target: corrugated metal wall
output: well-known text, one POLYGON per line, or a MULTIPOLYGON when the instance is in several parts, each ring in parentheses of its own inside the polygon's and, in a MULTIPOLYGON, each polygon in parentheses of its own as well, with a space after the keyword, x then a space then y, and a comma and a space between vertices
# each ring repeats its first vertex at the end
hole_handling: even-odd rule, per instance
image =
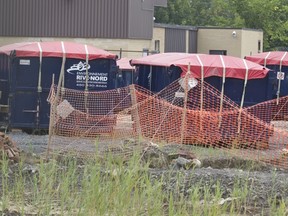
POLYGON ((155 6, 162 6, 167 7, 167 0, 155 0, 154 3, 155 6))
POLYGON ((130 0, 129 19, 130 23, 129 28, 129 38, 136 38, 151 39, 153 36, 153 26, 154 6, 154 0, 148 0, 144 1, 140 0, 130 0))
POLYGON ((189 37, 188 52, 191 53, 197 53, 197 30, 189 30, 189 37))
POLYGON ((165 48, 164 52, 186 52, 186 30, 184 29, 178 29, 170 28, 166 28, 165 31, 165 48))
POLYGON ((46 37, 84 37, 113 38, 128 38, 129 20, 129 0, 0 0, 0 36, 23 36, 46 37))

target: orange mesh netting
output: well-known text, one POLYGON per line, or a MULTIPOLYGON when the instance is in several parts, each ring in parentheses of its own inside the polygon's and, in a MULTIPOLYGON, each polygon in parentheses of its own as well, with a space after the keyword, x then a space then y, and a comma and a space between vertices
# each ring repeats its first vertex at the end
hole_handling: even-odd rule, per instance
POLYGON ((243 158, 261 161, 286 168, 288 164, 286 146, 288 139, 288 125, 286 121, 288 118, 287 97, 264 102, 248 108, 241 108, 208 83, 199 81, 197 85, 189 87, 189 80, 188 76, 172 83, 156 95, 140 86, 135 85, 113 90, 97 92, 87 92, 62 88, 58 93, 57 86, 52 86, 49 98, 51 105, 51 120, 50 124, 51 138, 51 147, 66 149, 73 149, 83 152, 94 151, 96 146, 104 148, 122 145, 125 138, 143 139, 162 144, 191 144, 201 146, 211 146, 225 150, 243 158))

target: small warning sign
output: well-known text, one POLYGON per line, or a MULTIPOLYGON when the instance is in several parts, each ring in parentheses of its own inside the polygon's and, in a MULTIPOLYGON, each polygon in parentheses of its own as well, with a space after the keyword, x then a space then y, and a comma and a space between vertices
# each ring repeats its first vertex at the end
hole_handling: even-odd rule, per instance
POLYGON ((75 109, 72 106, 67 100, 64 100, 57 106, 56 110, 57 108, 57 114, 64 119, 68 117, 75 109))
POLYGON ((175 92, 175 97, 178 98, 184 98, 185 97, 185 93, 183 92, 175 92))
POLYGON ((280 80, 278 79, 283 80, 284 80, 285 76, 285 73, 283 72, 277 72, 277 79, 280 80))

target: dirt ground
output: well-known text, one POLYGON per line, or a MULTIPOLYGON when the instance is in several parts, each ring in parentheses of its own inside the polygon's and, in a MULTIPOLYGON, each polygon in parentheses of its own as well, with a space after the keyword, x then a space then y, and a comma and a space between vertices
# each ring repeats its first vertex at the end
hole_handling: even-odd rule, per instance
MULTIPOLYGON (((166 187, 162 188, 166 191, 188 196, 194 185, 199 185, 204 194, 204 186, 210 185, 211 192, 216 189, 216 185, 220 184, 223 200, 236 199, 233 194, 233 189, 236 183, 240 187, 248 186, 247 202, 243 210, 243 215, 270 215, 269 210, 269 199, 273 197, 280 202, 282 200, 288 201, 288 170, 278 168, 258 162, 249 161, 229 155, 224 151, 207 148, 196 149, 195 146, 185 146, 185 150, 196 154, 202 164, 200 168, 190 169, 175 169, 171 166, 165 167, 155 167, 150 169, 151 181, 156 181, 162 178, 166 187), (175 189, 176 179, 179 174, 184 177, 176 192, 175 189)), ((19 148, 23 154, 27 154, 32 151, 35 155, 30 157, 33 162, 33 157, 37 157, 46 153, 47 147, 48 135, 40 136, 30 135, 18 131, 8 134, 19 148)), ((184 147, 179 145, 174 144, 161 147, 161 151, 168 153, 174 152, 178 149, 184 147)), ((18 170, 18 163, 11 165, 11 172, 18 170)), ((20 214, 9 212, 2 212, 2 215, 20 215, 20 214)), ((31 159, 24 166, 31 170, 31 159)), ((29 171, 25 173, 29 176, 29 171)))

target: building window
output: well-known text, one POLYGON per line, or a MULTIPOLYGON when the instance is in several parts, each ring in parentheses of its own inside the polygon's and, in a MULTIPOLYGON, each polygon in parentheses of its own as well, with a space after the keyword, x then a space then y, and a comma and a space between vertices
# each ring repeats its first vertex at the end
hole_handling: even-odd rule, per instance
POLYGON ((262 52, 261 51, 261 40, 258 40, 258 53, 262 52))
POLYGON ((155 51, 159 53, 160 51, 160 40, 155 40, 155 51))
POLYGON ((209 54, 214 55, 227 55, 227 50, 209 50, 209 54))

